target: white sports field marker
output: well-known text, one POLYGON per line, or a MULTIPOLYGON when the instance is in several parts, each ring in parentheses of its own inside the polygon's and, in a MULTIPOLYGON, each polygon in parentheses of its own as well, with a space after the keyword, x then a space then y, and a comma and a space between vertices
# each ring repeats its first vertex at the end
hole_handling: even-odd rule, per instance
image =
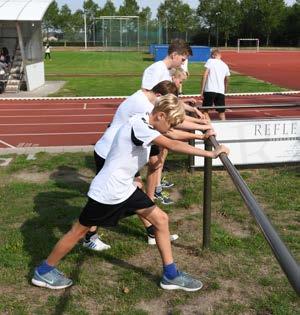
POLYGON ((85 111, 87 108, 87 103, 84 103, 83 108, 85 111))
POLYGON ((4 141, 0 140, 0 144, 1 143, 11 148, 17 148, 15 146, 11 145, 4 141))
POLYGON ((30 154, 27 156, 27 160, 36 160, 35 154, 30 154))
POLYGON ((8 166, 13 159, 14 158, 0 158, 0 166, 4 166, 2 167, 7 166, 8 166))

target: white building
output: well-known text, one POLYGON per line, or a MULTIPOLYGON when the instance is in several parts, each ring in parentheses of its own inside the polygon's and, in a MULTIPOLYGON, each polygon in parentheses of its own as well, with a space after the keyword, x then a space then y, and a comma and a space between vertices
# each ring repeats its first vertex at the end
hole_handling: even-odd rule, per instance
MULTIPOLYGON (((26 81, 27 90, 30 91, 39 87, 45 83, 45 77, 43 57, 42 35, 41 24, 43 17, 53 0, 0 0, 0 49, 7 46, 10 56, 13 57, 13 61, 7 83, 7 90, 10 84, 19 88, 21 80, 26 81), (23 76, 22 78, 17 75, 20 71, 23 76)), ((12 93, 15 90, 11 88, 12 93)))

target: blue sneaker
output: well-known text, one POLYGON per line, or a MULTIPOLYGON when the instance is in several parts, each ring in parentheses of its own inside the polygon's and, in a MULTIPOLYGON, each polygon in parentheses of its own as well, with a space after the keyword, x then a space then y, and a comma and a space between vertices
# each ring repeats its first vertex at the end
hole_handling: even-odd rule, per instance
POLYGON ((166 189, 170 188, 174 186, 174 183, 167 181, 165 177, 163 177, 161 181, 161 187, 165 189, 166 189))
POLYGON ((168 290, 173 290, 180 289, 186 291, 196 291, 200 290, 203 286, 202 282, 198 280, 195 279, 191 276, 186 273, 178 271, 178 276, 171 280, 169 279, 164 276, 163 277, 160 283, 161 288, 168 290))
POLYGON ((60 272, 55 268, 49 272, 45 274, 41 275, 38 272, 36 268, 32 280, 32 284, 33 284, 40 287, 44 287, 52 289, 63 289, 68 287, 72 285, 73 284, 72 280, 67 278, 60 272))

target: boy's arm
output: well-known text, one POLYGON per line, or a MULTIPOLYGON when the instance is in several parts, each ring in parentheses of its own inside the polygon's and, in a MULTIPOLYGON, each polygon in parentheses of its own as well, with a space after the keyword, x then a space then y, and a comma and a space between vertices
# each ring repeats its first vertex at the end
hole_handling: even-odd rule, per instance
POLYGON ((186 115, 185 118, 185 120, 199 124, 206 124, 206 125, 210 124, 210 121, 206 120, 208 119, 197 118, 189 116, 186 115))
POLYGON ((195 130, 200 130, 205 131, 213 128, 212 127, 210 124, 197 124, 197 123, 185 120, 184 122, 176 126, 176 129, 190 130, 194 131, 195 130))
POLYGON ((229 76, 225 76, 224 80, 225 92, 226 94, 228 90, 229 79, 229 76))
POLYGON ((213 130, 209 130, 204 134, 198 134, 184 131, 180 130, 172 129, 173 130, 169 130, 165 135, 167 137, 174 140, 186 141, 191 140, 204 140, 209 138, 209 136, 215 135, 215 132, 213 130))
POLYGON ((201 93, 200 93, 202 96, 203 98, 204 91, 208 76, 209 72, 209 70, 210 69, 206 68, 205 73, 204 71, 202 82, 201 93))
POLYGON ((219 154, 224 153, 228 154, 230 150, 226 147, 222 145, 213 151, 208 151, 197 148, 186 143, 181 141, 168 139, 168 138, 162 135, 159 136, 153 140, 153 143, 157 145, 165 148, 169 150, 190 155, 194 155, 198 156, 216 158, 219 154))

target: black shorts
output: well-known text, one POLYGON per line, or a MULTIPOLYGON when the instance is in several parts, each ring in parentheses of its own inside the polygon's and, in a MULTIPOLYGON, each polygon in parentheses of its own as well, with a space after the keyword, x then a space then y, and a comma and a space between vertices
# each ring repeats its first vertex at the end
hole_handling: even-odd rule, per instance
POLYGON ((156 145, 152 145, 151 148, 150 152, 150 156, 155 156, 159 155, 160 152, 160 148, 156 145))
MULTIPOLYGON (((100 172, 104 165, 105 161, 105 159, 100 156, 95 152, 97 151, 94 151, 94 157, 96 168, 96 175, 100 172)), ((135 175, 135 177, 140 177, 140 172, 138 171, 135 175)))
MULTIPOLYGON (((220 93, 210 92, 204 92, 204 98, 202 106, 205 107, 212 107, 214 104, 216 107, 221 106, 225 106, 225 95, 220 93)), ((225 108, 216 108, 216 110, 220 113, 225 112, 225 108)))
POLYGON ((105 204, 100 203, 90 198, 88 199, 87 203, 83 209, 79 219, 80 224, 88 227, 93 226, 112 227, 117 225, 119 220, 126 217, 136 214, 136 211, 154 206, 154 203, 141 189, 137 188, 131 196, 126 200, 118 204, 111 205, 105 204))
POLYGON ((94 157, 96 168, 96 174, 98 174, 103 167, 105 162, 105 159, 100 156, 95 152, 97 151, 94 151, 94 157))

